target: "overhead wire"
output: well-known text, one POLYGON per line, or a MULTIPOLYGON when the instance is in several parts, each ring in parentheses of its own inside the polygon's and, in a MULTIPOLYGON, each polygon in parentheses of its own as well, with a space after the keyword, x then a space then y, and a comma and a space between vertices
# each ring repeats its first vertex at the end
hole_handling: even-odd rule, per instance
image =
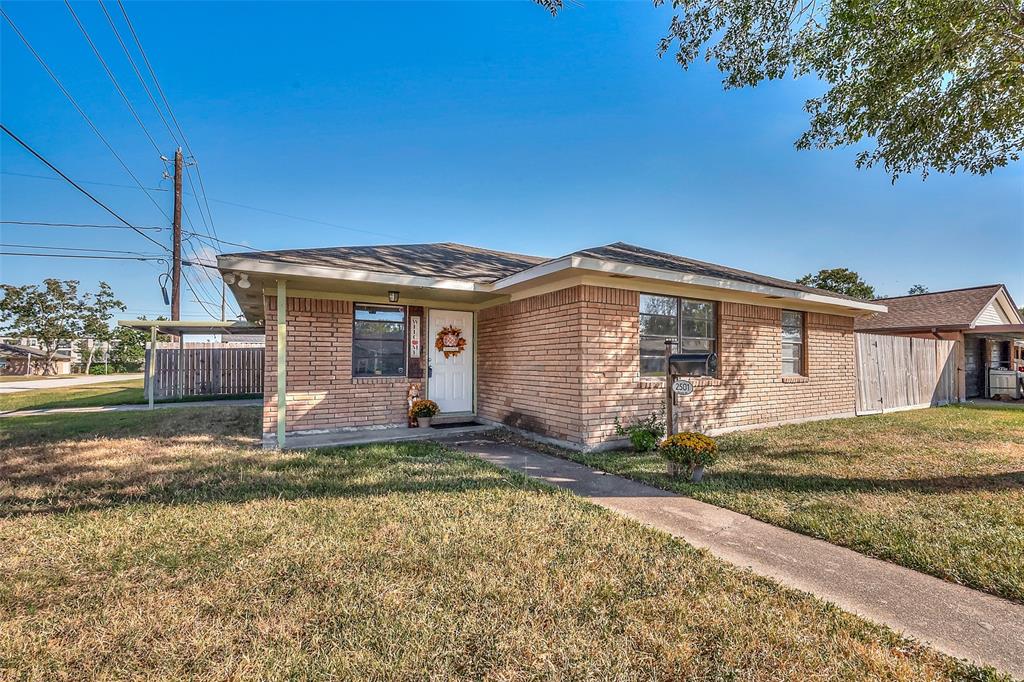
POLYGON ((76 24, 112 83, 154 149, 158 157, 163 153, 128 97, 124 91, 82 22, 69 1, 65 0, 65 4, 76 24))
POLYGON ((69 177, 50 162, 32 147, 4 125, 0 123, 0 129, 20 145, 79 191, 122 223, 162 249, 168 250, 167 246, 152 238, 142 230, 136 227, 69 177))
MULTIPOLYGON (((195 164, 197 177, 212 230, 212 236, 218 236, 212 215, 209 209, 209 203, 199 163, 179 122, 161 85, 150 60, 133 25, 122 0, 116 0, 135 43, 151 77, 158 93, 178 133, 185 148, 195 164)), ((193 194, 195 190, 193 185, 193 194)))
POLYGON ((0 5, 0 14, 9 24, 22 42, 51 78, 71 104, 87 123, 94 133, 102 142, 140 189, 144 191, 151 202, 163 216, 169 220, 167 213, 153 198, 130 168, 67 89, 46 62, 36 50, 2 7, 0 5))

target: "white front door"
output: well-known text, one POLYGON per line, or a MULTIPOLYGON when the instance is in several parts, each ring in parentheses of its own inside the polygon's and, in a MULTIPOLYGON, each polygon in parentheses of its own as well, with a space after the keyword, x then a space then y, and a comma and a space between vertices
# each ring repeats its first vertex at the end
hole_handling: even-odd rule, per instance
POLYGON ((473 356, 474 350, 473 327, 473 312, 429 310, 428 338, 424 341, 428 344, 431 373, 428 383, 429 398, 438 404, 442 413, 461 412, 471 412, 473 408, 473 356), (445 329, 458 330, 458 334, 449 332, 442 340, 442 349, 437 348, 438 335, 445 329))

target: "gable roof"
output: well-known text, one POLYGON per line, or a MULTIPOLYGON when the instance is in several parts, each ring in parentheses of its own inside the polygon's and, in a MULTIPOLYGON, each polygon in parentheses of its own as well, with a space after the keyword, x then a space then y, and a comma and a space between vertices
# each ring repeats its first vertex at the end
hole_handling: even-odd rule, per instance
POLYGON ((634 279, 640 287, 644 281, 660 285, 679 285, 710 289, 732 290, 732 295, 790 301, 803 305, 824 306, 850 314, 884 310, 882 305, 772 277, 618 242, 575 252, 553 259, 447 243, 319 248, 220 254, 217 265, 249 320, 261 319, 263 309, 262 290, 270 283, 283 280, 304 282, 298 287, 338 287, 330 282, 347 282, 351 291, 359 290, 363 295, 379 294, 378 289, 414 287, 423 294, 429 290, 444 290, 464 301, 478 301, 537 285, 550 286, 553 281, 572 275, 608 276, 634 279), (234 282, 234 274, 246 274, 250 279, 234 282), (256 281, 258 286, 250 291, 249 282, 256 281))
MULTIPOLYGON (((47 354, 44 350, 28 346, 6 343, 0 343, 0 356, 9 357, 21 357, 28 355, 34 358, 45 358, 47 354)), ((53 359, 61 361, 72 359, 69 354, 58 352, 54 354, 53 359)))
POLYGON ((424 244, 332 247, 282 250, 229 254, 222 256, 237 256, 297 265, 318 266, 420 277, 458 279, 481 283, 490 283, 543 262, 546 258, 485 249, 454 243, 430 243, 424 244))
POLYGON ((581 250, 569 255, 588 257, 617 262, 644 266, 750 284, 775 287, 808 293, 823 294, 833 297, 853 301, 860 301, 860 299, 803 285, 790 281, 653 250, 621 242, 581 250))
POLYGON ((967 329, 972 327, 980 314, 1000 292, 1004 292, 1012 307, 1012 300, 1002 283, 969 288, 889 298, 877 300, 888 307, 888 312, 874 314, 857 320, 855 326, 858 331, 884 331, 926 329, 967 329))

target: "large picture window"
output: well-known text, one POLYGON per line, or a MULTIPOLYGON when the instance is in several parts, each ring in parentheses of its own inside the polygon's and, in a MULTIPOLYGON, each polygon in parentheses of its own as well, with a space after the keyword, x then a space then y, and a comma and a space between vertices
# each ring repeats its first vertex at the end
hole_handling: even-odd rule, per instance
POLYGON ((797 311, 784 311, 782 313, 782 374, 787 375, 804 375, 804 313, 797 311))
POLYGON ((664 376, 665 339, 675 340, 673 352, 716 352, 716 311, 714 302, 664 296, 640 294, 640 370, 642 376, 664 376))
POLYGON ((404 308, 367 305, 355 305, 352 349, 353 367, 353 376, 358 377, 391 376, 404 376, 406 372, 405 333, 406 322, 404 308))

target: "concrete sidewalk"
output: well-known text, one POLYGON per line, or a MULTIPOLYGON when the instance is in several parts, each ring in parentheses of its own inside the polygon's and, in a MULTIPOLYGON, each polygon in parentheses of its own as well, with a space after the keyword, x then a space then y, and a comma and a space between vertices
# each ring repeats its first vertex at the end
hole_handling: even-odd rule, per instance
MULTIPOLYGON (((0 412, 0 418, 12 418, 67 413, 90 413, 113 412, 148 411, 148 404, 127 404, 125 405, 117 405, 84 407, 32 409, 4 412, 0 412)), ((262 399, 225 399, 223 400, 185 401, 181 402, 155 403, 154 409, 187 408, 256 406, 262 406, 262 399)))
POLYGON ((0 393, 13 393, 33 390, 63 388, 104 383, 135 380, 144 378, 144 374, 138 373, 131 374, 99 375, 52 377, 35 380, 4 382, 0 382, 0 393))
POLYGON ((524 448, 479 439, 456 441, 455 447, 491 463, 571 491, 602 506, 669 533, 730 562, 827 600, 846 610, 888 626, 952 656, 994 667, 1024 679, 1024 606, 845 549, 829 543, 769 525, 731 511, 524 448))

